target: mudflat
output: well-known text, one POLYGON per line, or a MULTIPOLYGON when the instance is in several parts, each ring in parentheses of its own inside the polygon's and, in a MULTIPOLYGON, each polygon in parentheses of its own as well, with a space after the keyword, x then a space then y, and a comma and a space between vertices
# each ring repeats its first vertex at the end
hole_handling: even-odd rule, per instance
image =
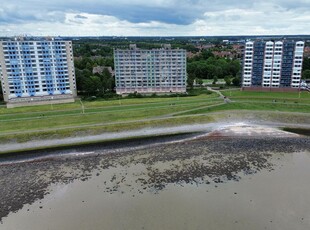
POLYGON ((3 158, 0 164, 0 229, 265 229, 310 229, 310 197, 310 186, 307 182, 310 171, 310 138, 267 127, 251 126, 230 126, 205 134, 199 134, 182 139, 171 139, 157 143, 140 141, 130 146, 115 145, 107 149, 97 146, 68 149, 64 155, 59 150, 48 157, 21 158, 17 157, 9 161, 3 158))

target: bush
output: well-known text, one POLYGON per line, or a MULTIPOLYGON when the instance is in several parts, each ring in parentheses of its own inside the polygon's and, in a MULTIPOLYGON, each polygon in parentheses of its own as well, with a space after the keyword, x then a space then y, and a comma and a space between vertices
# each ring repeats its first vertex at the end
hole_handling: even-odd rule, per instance
POLYGON ((217 83, 218 79, 215 75, 213 78, 213 80, 212 84, 215 85, 217 83))
POLYGON ((227 86, 230 86, 232 81, 231 82, 232 76, 225 76, 224 80, 227 86))
POLYGON ((144 96, 142 94, 136 92, 128 94, 128 96, 126 97, 131 98, 143 98, 144 96))
POLYGON ((234 86, 240 86, 240 77, 237 77, 233 78, 232 82, 234 86))

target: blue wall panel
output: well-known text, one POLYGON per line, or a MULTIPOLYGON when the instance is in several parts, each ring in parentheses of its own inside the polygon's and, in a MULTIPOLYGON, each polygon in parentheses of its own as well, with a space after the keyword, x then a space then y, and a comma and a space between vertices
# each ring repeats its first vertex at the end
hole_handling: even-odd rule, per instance
POLYGON ((262 84, 263 73, 264 61, 265 43, 266 42, 258 41, 254 43, 253 52, 253 58, 252 77, 252 86, 261 86, 262 84))
POLYGON ((295 42, 291 41, 285 41, 283 44, 283 50, 282 61, 281 72, 280 87, 290 87, 291 85, 291 81, 292 71, 294 59, 294 52, 295 42))

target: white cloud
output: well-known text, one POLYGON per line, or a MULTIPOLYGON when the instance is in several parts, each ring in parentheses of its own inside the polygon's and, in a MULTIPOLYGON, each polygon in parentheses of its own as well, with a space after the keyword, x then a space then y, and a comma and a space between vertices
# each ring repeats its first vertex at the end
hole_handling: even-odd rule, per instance
POLYGON ((297 0, 293 2, 288 0, 250 1, 241 0, 237 1, 225 0, 155 0, 151 1, 139 0, 100 0, 75 1, 71 0, 56 0, 47 2, 39 0, 3 0, 4 2, 0 8, 0 33, 5 36, 12 36, 22 34, 40 35, 105 36, 184 36, 197 35, 201 36, 212 35, 243 35, 276 34, 309 34, 308 26, 310 19, 310 0, 297 0))

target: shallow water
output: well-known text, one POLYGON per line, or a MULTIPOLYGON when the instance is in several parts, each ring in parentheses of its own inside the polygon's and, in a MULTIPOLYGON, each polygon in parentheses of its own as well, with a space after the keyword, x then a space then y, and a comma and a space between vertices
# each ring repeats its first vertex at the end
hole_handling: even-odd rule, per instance
MULTIPOLYGON (((164 183, 164 187, 156 187, 158 181, 154 182, 155 186, 150 185, 154 176, 183 170, 186 174, 193 165, 199 167, 198 163, 202 162, 206 165, 226 163, 224 164, 229 165, 229 156, 223 155, 206 155, 202 154, 189 157, 176 158, 167 160, 160 160, 146 161, 153 157, 153 151, 176 149, 176 145, 166 147, 153 150, 139 150, 140 152, 121 156, 107 168, 93 167, 88 180, 74 180, 70 183, 54 183, 49 186, 49 194, 31 204, 24 205, 22 209, 2 219, 1 230, 29 229, 36 230, 48 229, 52 230, 65 229, 69 230, 84 229, 215 229, 255 229, 294 229, 305 230, 310 228, 310 185, 309 181, 310 169, 310 152, 306 151, 290 153, 268 153, 268 165, 255 169, 256 173, 237 172, 234 180, 228 180, 220 176, 222 183, 217 183, 213 176, 208 174, 194 178, 189 182, 180 181, 164 183), (143 179, 149 182, 144 184, 143 179)), ((72 167, 64 166, 60 169, 68 173, 72 172, 72 167)), ((202 151, 198 145, 195 151, 202 151)), ((160 180, 168 180, 163 175, 160 180)), ((186 144, 180 148, 185 148, 186 144)), ((235 163, 237 158, 233 158, 235 163)))

